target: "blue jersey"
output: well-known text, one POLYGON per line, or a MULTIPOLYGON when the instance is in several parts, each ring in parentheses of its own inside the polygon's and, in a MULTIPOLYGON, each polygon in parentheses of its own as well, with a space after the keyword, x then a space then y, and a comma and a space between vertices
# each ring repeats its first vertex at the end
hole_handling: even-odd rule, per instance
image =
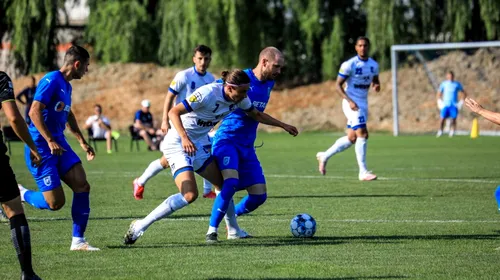
POLYGON ((455 81, 450 81, 448 80, 441 83, 439 90, 443 95, 442 98, 443 98, 443 102, 445 107, 450 106, 455 106, 455 105, 458 101, 458 93, 464 90, 462 86, 459 82, 455 81))
MULTIPOLYGON (((220 140, 231 140, 232 142, 247 146, 253 146, 256 138, 257 128, 259 123, 250 117, 241 109, 237 109, 232 113, 224 118, 214 138, 214 143, 220 140)), ((254 74, 251 69, 246 69, 245 72, 250 78, 250 87, 248 91, 248 96, 256 109, 262 112, 264 111, 270 98, 270 94, 275 82, 271 80, 262 82, 254 74)))
POLYGON ((134 119, 134 123, 136 120, 140 120, 143 125, 148 125, 152 126, 153 124, 153 117, 151 113, 149 112, 146 113, 141 110, 138 110, 135 114, 134 119))
MULTIPOLYGON (((43 119, 50 133, 55 137, 63 136, 68 117, 71 107, 71 100, 72 88, 70 83, 66 81, 60 71, 54 71, 48 73, 40 80, 34 97, 34 101, 37 101, 45 105, 45 109, 42 112, 43 119)), ((30 133, 34 141, 45 140, 31 121, 29 128, 30 133)))

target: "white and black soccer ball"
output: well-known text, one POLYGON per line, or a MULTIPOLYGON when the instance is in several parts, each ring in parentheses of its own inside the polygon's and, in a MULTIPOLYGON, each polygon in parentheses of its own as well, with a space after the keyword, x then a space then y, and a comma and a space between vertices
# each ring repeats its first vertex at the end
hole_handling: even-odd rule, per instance
POLYGON ((290 227, 291 232, 294 237, 307 238, 313 237, 316 231, 316 223, 315 219, 311 216, 307 214, 303 213, 304 214, 299 214, 297 215, 291 220, 290 227))

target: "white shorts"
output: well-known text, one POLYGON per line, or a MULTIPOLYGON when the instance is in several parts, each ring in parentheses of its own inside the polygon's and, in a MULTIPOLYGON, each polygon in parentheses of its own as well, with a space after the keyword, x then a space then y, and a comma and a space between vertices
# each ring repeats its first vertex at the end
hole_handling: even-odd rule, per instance
POLYGON ((189 156, 183 149, 181 141, 175 130, 169 130, 163 141, 160 143, 160 148, 168 162, 170 166, 171 171, 174 178, 179 174, 186 171, 202 172, 207 165, 211 162, 210 145, 209 141, 200 141, 194 142, 197 150, 194 156, 189 156))
POLYGON ((349 128, 355 130, 359 128, 365 128, 368 116, 368 111, 364 108, 360 108, 356 111, 352 110, 350 107, 349 102, 345 99, 343 99, 342 104, 342 108, 345 115, 347 119, 347 128, 349 128))
POLYGON ((106 133, 108 132, 104 129, 100 129, 96 130, 93 130, 93 138, 99 139, 106 138, 106 133))

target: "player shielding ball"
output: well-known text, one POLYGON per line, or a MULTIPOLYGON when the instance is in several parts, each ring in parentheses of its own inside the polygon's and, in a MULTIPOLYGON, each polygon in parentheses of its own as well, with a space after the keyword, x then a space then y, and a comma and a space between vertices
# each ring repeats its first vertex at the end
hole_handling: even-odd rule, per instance
POLYGON ((80 130, 76 119, 71 109, 72 101, 72 88, 70 81, 82 78, 88 70, 90 56, 86 50, 79 46, 73 45, 65 54, 64 63, 60 70, 47 73, 39 82, 32 106, 29 113, 31 120, 29 131, 39 152, 43 159, 39 167, 35 167, 32 163, 29 147, 26 147, 25 155, 26 163, 37 184, 39 191, 32 191, 20 186, 21 198, 35 208, 57 211, 65 205, 65 197, 61 182, 65 182, 73 191, 72 213, 73 225, 72 241, 70 251, 95 251, 100 250, 92 246, 85 240, 84 235, 88 222, 90 210, 90 201, 89 197, 90 187, 80 159, 71 148, 64 135, 66 124, 76 137, 81 147, 86 153, 89 161, 94 159, 95 153, 91 146, 86 141, 80 130))
MULTIPOLYGON (((192 61, 193 60, 194 66, 186 69, 177 73, 170 85, 165 100, 163 112, 163 118, 161 128, 165 136, 169 129, 169 122, 168 113, 172 107, 183 101, 197 89, 202 86, 216 81, 212 73, 207 71, 211 61, 212 50, 208 46, 202 45, 198 45, 194 50, 192 61)), ((170 167, 164 155, 162 158, 152 161, 140 177, 133 180, 133 195, 136 200, 142 200, 146 182, 163 170, 170 167)), ((204 192, 203 197, 210 198, 214 198, 216 194, 212 192, 212 186, 210 182, 204 179, 204 192)), ((211 149, 208 145, 207 149, 211 149)))
MULTIPOLYGON (((31 280, 41 279, 34 273, 32 265, 31 242, 30 231, 23 207, 21 203, 20 194, 15 176, 9 162, 9 158, 6 154, 7 148, 4 143, 0 140, 0 177, 2 181, 0 185, 0 202, 10 223, 11 235, 11 239, 15 248, 21 268, 21 280, 31 280)), ((38 166, 42 159, 28 131, 26 124, 19 111, 16 105, 11 78, 5 73, 0 70, 0 107, 4 112, 11 126, 16 134, 29 148, 32 165, 38 166)), ((3 139, 2 133, 0 130, 0 139, 3 139)))
POLYGON ((364 181, 376 180, 377 176, 367 169, 366 162, 366 157, 368 134, 367 124, 368 116, 368 92, 371 86, 376 92, 380 92, 379 71, 379 67, 377 62, 368 56, 370 44, 368 37, 359 37, 356 42, 355 48, 357 55, 342 64, 337 78, 336 87, 337 91, 343 99, 342 104, 342 108, 347 120, 347 135, 338 139, 329 149, 323 152, 318 152, 316 156, 319 163, 319 170, 322 175, 326 175, 326 165, 329 159, 334 155, 345 150, 355 143, 355 153, 359 168, 359 180, 364 181), (344 90, 344 83, 348 83, 344 90))

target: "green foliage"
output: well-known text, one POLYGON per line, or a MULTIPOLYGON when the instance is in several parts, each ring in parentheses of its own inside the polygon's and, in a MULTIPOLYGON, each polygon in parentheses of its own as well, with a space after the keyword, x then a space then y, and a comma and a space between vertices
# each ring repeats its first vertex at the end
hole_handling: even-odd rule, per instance
POLYGON ((324 40, 322 46, 322 76, 323 80, 331 79, 335 79, 336 75, 344 57, 344 32, 343 17, 340 15, 335 15, 334 18, 332 31, 329 37, 324 40))
POLYGON ((498 39, 500 36, 500 1, 496 0, 479 0, 481 17, 485 25, 486 29, 487 39, 490 40, 498 39))
POLYGON ((154 26, 144 6, 137 1, 133 0, 122 1, 114 0, 95 3, 96 9, 90 14, 89 21, 86 32, 87 38, 93 44, 96 56, 104 63, 115 62, 135 62, 156 61, 157 37, 154 31, 154 26))
POLYGON ((470 28, 472 24, 472 15, 471 11, 473 6, 472 0, 447 0, 445 28, 451 32, 453 41, 464 41, 466 37, 466 30, 470 28))

